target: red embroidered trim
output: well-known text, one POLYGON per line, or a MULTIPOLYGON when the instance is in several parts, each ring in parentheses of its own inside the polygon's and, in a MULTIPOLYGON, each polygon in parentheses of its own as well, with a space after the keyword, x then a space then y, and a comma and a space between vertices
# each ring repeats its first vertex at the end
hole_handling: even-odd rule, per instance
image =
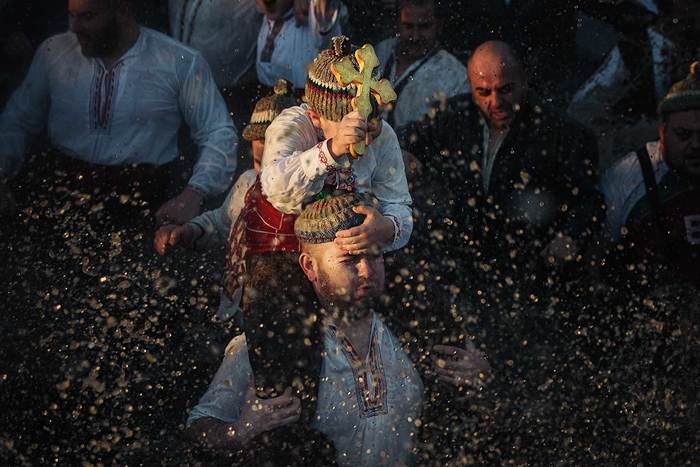
POLYGON ((327 156, 323 150, 323 146, 324 142, 319 142, 316 147, 319 151, 319 159, 320 161, 324 166, 327 172, 331 172, 335 171, 335 168, 330 164, 328 162, 327 156))
POLYGON ((111 113, 111 109, 115 86, 117 79, 117 75, 122 63, 121 62, 116 64, 107 72, 99 65, 95 83, 95 87, 93 99, 93 129, 108 129, 111 113), (103 99, 103 86, 106 91, 103 99))
MULTIPOLYGON (((388 414, 387 388, 383 362, 381 355, 378 331, 373 322, 368 358, 366 363, 347 337, 343 337, 339 343, 353 373, 355 385, 355 390, 361 418, 370 418, 382 414, 388 414)), ((334 326, 330 326, 329 330, 334 338, 338 337, 334 326)))

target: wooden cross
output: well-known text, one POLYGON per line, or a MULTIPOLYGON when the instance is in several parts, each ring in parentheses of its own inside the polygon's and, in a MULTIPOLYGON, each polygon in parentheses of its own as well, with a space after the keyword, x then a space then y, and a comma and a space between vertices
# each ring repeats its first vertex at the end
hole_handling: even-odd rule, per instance
MULTIPOLYGON (((354 66, 350 57, 346 56, 337 63, 331 65, 331 70, 341 86, 347 86, 354 83, 357 87, 357 92, 351 103, 353 110, 358 110, 364 119, 368 118, 372 110, 370 95, 374 95, 378 103, 383 105, 394 100, 398 97, 387 79, 375 80, 372 75, 374 70, 380 65, 372 45, 366 44, 355 52, 355 57, 359 65, 359 72, 354 66)), ((365 142, 361 141, 350 146, 350 153, 353 158, 363 155, 366 148, 365 142)))

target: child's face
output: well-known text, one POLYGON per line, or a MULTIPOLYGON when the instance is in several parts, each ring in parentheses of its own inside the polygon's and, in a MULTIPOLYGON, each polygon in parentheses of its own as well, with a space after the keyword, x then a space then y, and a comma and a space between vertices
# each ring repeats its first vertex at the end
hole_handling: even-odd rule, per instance
POLYGON ((252 149, 253 163, 253 167, 256 173, 260 173, 261 168, 261 164, 264 150, 264 139, 256 139, 252 141, 252 149))

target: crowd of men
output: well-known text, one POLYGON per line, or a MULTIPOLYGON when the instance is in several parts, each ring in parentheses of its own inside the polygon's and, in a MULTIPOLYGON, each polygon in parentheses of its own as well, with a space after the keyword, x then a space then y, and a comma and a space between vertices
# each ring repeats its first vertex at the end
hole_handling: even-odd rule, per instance
POLYGON ((125 0, 67 0, 67 9, 44 8, 35 2, 1 2, 4 70, 0 84, 0 234, 5 268, 4 341, 0 347, 1 459, 4 463, 190 463, 257 465, 686 464, 699 457, 698 380, 700 337, 700 10, 692 0, 550 1, 330 0, 171 0, 166 3, 125 0), (594 40, 581 25, 583 17, 616 31, 616 40, 588 64, 580 46, 594 40))

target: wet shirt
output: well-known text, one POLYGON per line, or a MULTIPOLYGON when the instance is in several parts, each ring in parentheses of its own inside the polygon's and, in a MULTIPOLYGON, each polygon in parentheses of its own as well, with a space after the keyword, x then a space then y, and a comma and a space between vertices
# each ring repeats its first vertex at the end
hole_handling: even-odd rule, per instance
MULTIPOLYGON (((318 397, 316 427, 333 441, 337 452, 338 465, 412 465, 416 425, 415 421, 420 417, 423 393, 423 384, 419 375, 393 335, 376 314, 371 324, 370 345, 367 355, 359 355, 348 340, 339 337, 334 326, 329 326, 325 338, 325 356, 322 364, 321 381, 318 397)), ((252 377, 245 336, 237 336, 227 347, 224 359, 207 391, 189 416, 188 425, 201 418, 210 417, 232 424, 240 415, 246 389, 252 377)))
POLYGON ((158 32, 141 27, 138 39, 132 47, 108 69, 96 58, 85 57, 74 34, 70 32, 51 37, 39 47, 27 76, 0 116, 0 176, 12 176, 19 171, 31 136, 46 129, 53 145, 66 155, 94 164, 114 166, 132 164, 164 165, 178 157, 178 133, 183 123, 189 127, 192 139, 199 149, 199 156, 188 184, 207 194, 219 194, 229 186, 236 162, 237 136, 224 102, 214 82, 208 65, 199 53, 158 32))
POLYGON ((297 28, 293 10, 290 9, 280 21, 284 23, 277 24, 263 17, 257 41, 256 66, 258 81, 264 85, 272 87, 278 79, 282 78, 292 83, 295 88, 303 89, 306 81, 308 64, 312 62, 318 53, 329 46, 332 37, 342 34, 341 25, 347 15, 347 8, 338 0, 329 0, 327 6, 332 11, 329 22, 317 15, 317 0, 311 0, 309 7, 309 14, 305 25, 297 28))
POLYGON ((390 125, 383 121, 381 134, 368 146, 366 154, 351 163, 347 155, 336 162, 331 156, 326 141, 314 126, 306 112, 309 106, 303 105, 285 109, 266 130, 266 142, 262 161, 261 180, 264 195, 275 208, 285 213, 299 213, 304 203, 308 202, 330 182, 338 187, 355 189, 359 192, 371 192, 379 201, 379 211, 384 215, 394 219, 396 228, 394 240, 386 249, 393 250, 403 247, 409 240, 413 225, 410 206, 411 202, 401 150, 397 137, 390 125))
MULTIPOLYGON (((390 38, 376 45, 376 54, 384 71, 383 76, 388 78, 399 94, 389 121, 396 129, 408 123, 417 120, 423 115, 429 113, 430 107, 446 99, 462 93, 470 92, 466 68, 450 53, 442 49, 432 52, 427 56, 415 62, 404 71, 399 77, 396 73, 396 51, 398 42, 398 38, 390 38)), ((388 119, 389 111, 383 116, 388 119)))
POLYGON ((210 65, 215 82, 219 88, 234 86, 252 69, 255 63, 255 54, 257 38, 260 27, 261 14, 257 10, 254 0, 169 0, 168 5, 171 37, 199 51, 210 65))

